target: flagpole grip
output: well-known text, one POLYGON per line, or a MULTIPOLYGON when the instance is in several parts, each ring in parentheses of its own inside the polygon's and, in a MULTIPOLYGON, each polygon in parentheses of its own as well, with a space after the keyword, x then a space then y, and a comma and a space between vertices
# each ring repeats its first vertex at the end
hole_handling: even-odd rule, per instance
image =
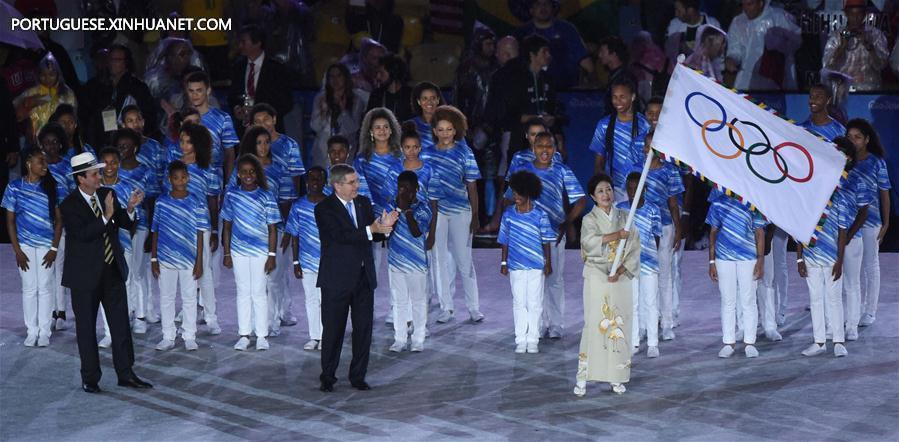
MULTIPOLYGON (((643 166, 635 195, 636 201, 631 203, 631 209, 629 211, 624 230, 630 232, 632 227, 635 213, 639 201, 639 197, 642 193, 645 185, 646 177, 654 154, 651 149, 648 155, 647 154, 643 166)), ((609 276, 614 275, 620 265, 627 239, 623 239, 618 243, 613 264, 611 268, 609 276)))

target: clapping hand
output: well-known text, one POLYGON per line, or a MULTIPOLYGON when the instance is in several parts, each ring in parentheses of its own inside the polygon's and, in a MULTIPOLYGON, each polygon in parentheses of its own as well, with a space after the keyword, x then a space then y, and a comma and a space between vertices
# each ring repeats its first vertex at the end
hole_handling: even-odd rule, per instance
POLYGON ((131 194, 128 203, 128 212, 132 212, 137 205, 141 204, 144 198, 144 192, 139 189, 135 189, 131 194))
POLYGON ((109 191, 104 200, 104 217, 107 219, 111 219, 114 213, 114 191, 109 191))

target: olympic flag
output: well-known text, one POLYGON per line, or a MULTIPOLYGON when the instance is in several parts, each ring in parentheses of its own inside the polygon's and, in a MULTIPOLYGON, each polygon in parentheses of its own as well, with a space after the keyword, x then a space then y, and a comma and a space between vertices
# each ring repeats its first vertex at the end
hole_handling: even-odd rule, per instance
POLYGON ((671 78, 653 140, 653 148, 690 166, 699 174, 742 197, 744 201, 752 204, 771 221, 797 240, 808 243, 813 236, 817 224, 840 180, 847 159, 832 144, 785 120, 682 64, 678 64, 671 78))

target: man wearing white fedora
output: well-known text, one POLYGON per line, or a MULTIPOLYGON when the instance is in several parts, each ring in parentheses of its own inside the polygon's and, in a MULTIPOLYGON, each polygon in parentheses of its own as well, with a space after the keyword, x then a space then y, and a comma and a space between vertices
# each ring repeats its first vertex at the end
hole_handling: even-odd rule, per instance
POLYGON ((101 374, 96 337, 96 322, 99 305, 104 307, 111 332, 113 360, 118 379, 118 385, 141 389, 152 388, 152 384, 142 381, 132 370, 134 355, 129 320, 125 284, 128 272, 118 234, 118 228, 131 229, 135 219, 135 207, 141 203, 144 195, 139 189, 131 194, 125 209, 118 205, 113 190, 100 187, 101 178, 99 172, 106 164, 98 163, 93 153, 85 152, 71 158, 72 172, 78 191, 70 193, 60 206, 67 237, 67 247, 64 259, 62 285, 71 289, 73 310, 76 317, 76 334, 81 362, 82 389, 89 393, 98 393, 101 374))

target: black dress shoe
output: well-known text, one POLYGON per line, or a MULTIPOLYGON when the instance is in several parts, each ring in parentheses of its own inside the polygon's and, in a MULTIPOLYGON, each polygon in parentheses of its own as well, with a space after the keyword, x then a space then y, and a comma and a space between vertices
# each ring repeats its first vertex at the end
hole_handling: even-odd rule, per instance
POLYGON ((83 391, 87 393, 99 393, 102 391, 97 383, 83 383, 82 386, 83 391))
POLYGON ((372 389, 371 386, 364 381, 357 383, 353 383, 352 386, 354 388, 361 391, 367 391, 372 389))
POLYGON ((127 387, 139 389, 150 389, 154 387, 149 383, 142 380, 132 373, 130 376, 118 380, 118 385, 123 387, 127 387))
POLYGON ((327 383, 322 382, 319 389, 323 392, 333 392, 333 384, 327 383))

